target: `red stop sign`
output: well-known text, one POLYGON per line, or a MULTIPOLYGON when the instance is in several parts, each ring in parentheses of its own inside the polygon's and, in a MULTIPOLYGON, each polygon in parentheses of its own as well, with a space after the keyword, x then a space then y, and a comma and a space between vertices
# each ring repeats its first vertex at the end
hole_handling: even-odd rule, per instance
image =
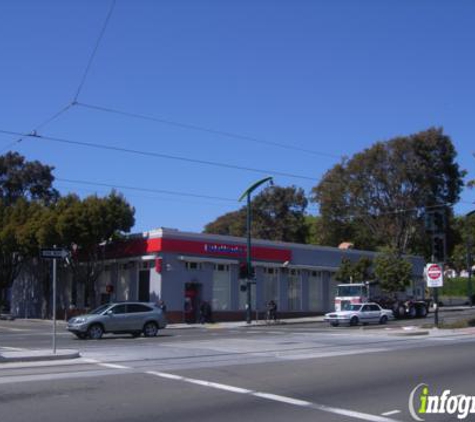
POLYGON ((440 278, 442 274, 442 270, 440 266, 436 264, 432 264, 427 270, 427 273, 428 277, 434 280, 436 280, 440 278))

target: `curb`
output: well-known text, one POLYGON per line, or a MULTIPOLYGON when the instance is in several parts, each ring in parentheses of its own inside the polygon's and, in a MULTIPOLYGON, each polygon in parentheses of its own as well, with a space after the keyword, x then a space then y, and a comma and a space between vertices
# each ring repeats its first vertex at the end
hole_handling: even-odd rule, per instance
POLYGON ((32 350, 9 352, 4 352, 0 354, 0 367, 2 363, 22 362, 35 362, 44 361, 65 360, 79 358, 80 356, 79 351, 75 350, 66 349, 64 350, 57 350, 56 354, 51 351, 45 350, 32 350))
POLYGON ((390 335, 397 336, 422 336, 431 334, 428 332, 430 331, 408 331, 406 332, 402 332, 390 333, 390 335))

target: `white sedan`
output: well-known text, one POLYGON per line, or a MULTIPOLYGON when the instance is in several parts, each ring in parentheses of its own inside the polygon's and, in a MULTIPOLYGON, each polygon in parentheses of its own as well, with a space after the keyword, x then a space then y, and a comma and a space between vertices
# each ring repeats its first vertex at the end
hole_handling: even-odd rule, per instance
POLYGON ((364 303, 362 304, 355 304, 351 305, 346 309, 341 311, 328 313, 325 316, 324 320, 329 322, 333 326, 338 326, 341 324, 347 324, 354 327, 360 323, 365 324, 373 323, 386 324, 390 320, 394 319, 393 311, 381 308, 381 306, 375 303, 364 303))

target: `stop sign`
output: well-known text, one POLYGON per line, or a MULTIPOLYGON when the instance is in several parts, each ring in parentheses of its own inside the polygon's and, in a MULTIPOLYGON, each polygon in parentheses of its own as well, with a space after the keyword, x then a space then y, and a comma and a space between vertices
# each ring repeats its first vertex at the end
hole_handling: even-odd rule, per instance
POLYGON ((426 270, 427 282, 428 287, 442 287, 443 285, 443 271, 441 266, 437 264, 433 263, 434 264, 429 264, 426 266, 426 270))

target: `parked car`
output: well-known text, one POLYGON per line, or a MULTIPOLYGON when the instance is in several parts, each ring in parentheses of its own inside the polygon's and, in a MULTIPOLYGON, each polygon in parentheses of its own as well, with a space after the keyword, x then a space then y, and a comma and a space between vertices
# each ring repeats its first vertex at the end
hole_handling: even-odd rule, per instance
POLYGON ((333 326, 338 326, 342 324, 347 324, 354 327, 360 323, 365 324, 374 323, 385 324, 390 320, 394 319, 393 311, 381 308, 381 306, 375 303, 364 303, 360 304, 352 304, 345 310, 326 314, 324 320, 329 322, 333 326))
POLYGON ((166 318, 164 312, 159 308, 157 304, 140 302, 120 302, 103 305, 87 314, 74 317, 69 320, 66 329, 81 339, 89 338, 94 339, 100 339, 104 333, 111 333, 118 334, 129 333, 136 337, 140 336, 143 333, 145 337, 152 337, 157 335, 159 329, 165 328, 167 324, 166 318))

